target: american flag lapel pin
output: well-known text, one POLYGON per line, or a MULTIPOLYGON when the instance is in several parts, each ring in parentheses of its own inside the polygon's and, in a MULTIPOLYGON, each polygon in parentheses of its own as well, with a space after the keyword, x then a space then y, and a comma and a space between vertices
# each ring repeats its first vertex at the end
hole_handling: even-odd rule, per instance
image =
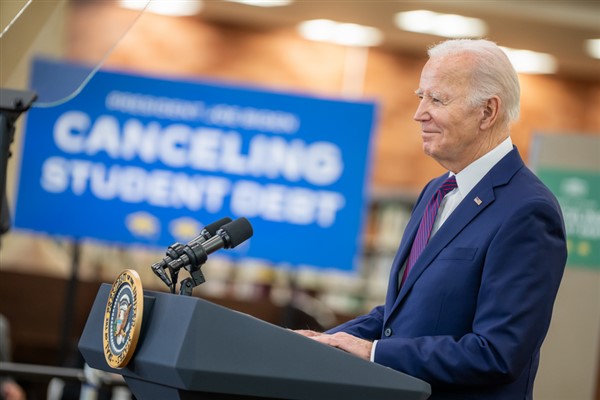
POLYGON ((482 200, 478 197, 476 197, 475 196, 474 201, 478 206, 482 204, 482 200))

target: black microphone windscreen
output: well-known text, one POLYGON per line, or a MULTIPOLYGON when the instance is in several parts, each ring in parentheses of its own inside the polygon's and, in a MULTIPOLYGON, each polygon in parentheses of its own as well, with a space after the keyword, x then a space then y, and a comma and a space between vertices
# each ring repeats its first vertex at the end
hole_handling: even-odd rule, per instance
POLYGON ((253 234, 253 230, 252 226, 248 220, 243 217, 241 217, 229 223, 222 226, 221 228, 227 235, 229 240, 228 247, 233 248, 250 238, 253 234))
POLYGON ((211 237, 215 235, 218 229, 219 229, 224 225, 229 223, 232 222, 232 219, 228 217, 226 217, 219 219, 219 220, 205 226, 204 228, 211 236, 211 237))

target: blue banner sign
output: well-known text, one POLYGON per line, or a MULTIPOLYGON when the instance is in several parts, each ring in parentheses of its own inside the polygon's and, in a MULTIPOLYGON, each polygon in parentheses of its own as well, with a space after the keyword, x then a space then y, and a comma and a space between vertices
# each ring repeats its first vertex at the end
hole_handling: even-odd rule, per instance
MULTIPOLYGON (((100 70, 77 96, 61 105, 49 108, 33 108, 28 111, 14 226, 19 228, 75 238, 92 238, 115 243, 166 247, 175 242, 186 243, 206 225, 225 216, 249 218, 254 228, 254 237, 230 253, 236 257, 264 259, 275 263, 352 270, 359 251, 365 204, 365 188, 375 105, 368 102, 352 102, 181 80, 167 80, 100 70)), ((60 79, 74 74, 78 66, 38 60, 34 64, 32 79, 37 88, 50 79, 55 86, 60 79)))

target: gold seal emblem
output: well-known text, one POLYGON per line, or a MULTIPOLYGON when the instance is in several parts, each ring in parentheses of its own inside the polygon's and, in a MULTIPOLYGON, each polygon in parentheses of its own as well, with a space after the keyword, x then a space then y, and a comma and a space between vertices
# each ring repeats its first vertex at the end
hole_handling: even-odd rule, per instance
POLYGON ((103 337, 103 346, 105 358, 110 367, 119 369, 125 367, 132 357, 136 347, 142 323, 143 309, 143 291, 141 281, 137 271, 128 269, 122 272, 117 278, 113 284, 109 294, 104 318, 103 337))

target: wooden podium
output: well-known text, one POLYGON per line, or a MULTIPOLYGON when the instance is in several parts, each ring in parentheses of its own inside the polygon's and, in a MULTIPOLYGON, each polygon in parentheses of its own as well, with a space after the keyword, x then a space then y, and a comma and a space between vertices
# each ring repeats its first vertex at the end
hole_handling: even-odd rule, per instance
POLYGON ((430 396, 430 387, 426 382, 314 341, 291 331, 198 298, 144 290, 144 311, 139 339, 132 358, 125 367, 118 369, 111 368, 105 359, 103 348, 103 328, 105 312, 111 286, 103 283, 98 293, 79 343, 79 348, 86 362, 94 368, 122 375, 137 400, 156 399, 284 399, 328 400, 332 399, 423 400, 430 396))

